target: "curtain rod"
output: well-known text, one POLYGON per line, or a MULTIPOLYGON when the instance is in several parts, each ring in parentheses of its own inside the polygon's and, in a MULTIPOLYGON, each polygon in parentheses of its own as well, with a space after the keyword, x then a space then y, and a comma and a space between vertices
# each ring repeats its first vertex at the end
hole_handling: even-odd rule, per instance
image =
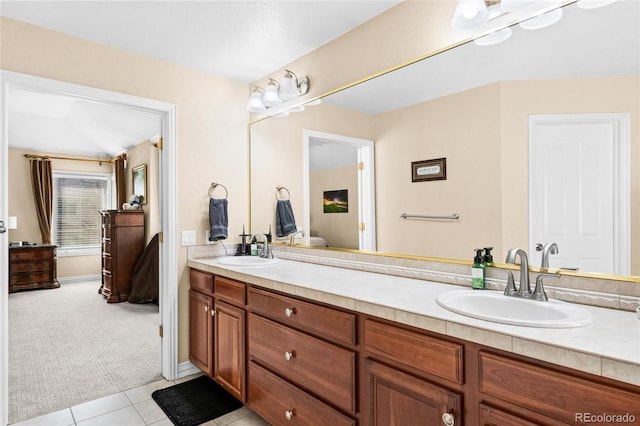
POLYGON ((24 158, 36 159, 34 158, 50 159, 67 160, 74 161, 97 162, 101 164, 104 163, 113 163, 115 160, 99 159, 90 159, 78 158, 58 156, 41 155, 29 154, 24 154, 24 158))

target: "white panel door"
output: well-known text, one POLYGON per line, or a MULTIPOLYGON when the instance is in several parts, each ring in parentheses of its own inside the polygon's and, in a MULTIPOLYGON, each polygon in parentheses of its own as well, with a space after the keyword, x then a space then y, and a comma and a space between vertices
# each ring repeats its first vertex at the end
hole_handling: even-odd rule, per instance
POLYGON ((616 244, 619 237, 615 234, 618 206, 616 165, 619 160, 618 146, 620 142, 618 123, 596 118, 590 113, 581 118, 573 116, 566 120, 555 118, 546 121, 534 116, 530 130, 530 255, 533 266, 540 266, 541 254, 535 250, 536 243, 557 243, 560 253, 550 256, 549 267, 553 269, 561 268, 612 274, 621 273, 615 259, 619 254, 616 244))

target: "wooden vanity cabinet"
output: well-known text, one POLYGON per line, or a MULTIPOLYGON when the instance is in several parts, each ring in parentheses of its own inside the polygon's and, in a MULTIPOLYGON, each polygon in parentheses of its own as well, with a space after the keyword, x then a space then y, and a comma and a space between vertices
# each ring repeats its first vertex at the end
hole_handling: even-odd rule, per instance
POLYGON ((434 378, 443 383, 450 382, 452 388, 460 389, 464 382, 464 348, 462 344, 445 340, 387 323, 367 318, 364 321, 364 395, 363 424, 370 425, 435 425, 443 424, 443 416, 456 424, 462 424, 463 396, 461 392, 452 390, 434 382, 434 378))
POLYGON ((218 276, 214 277, 214 320, 213 377, 217 382, 238 399, 244 402, 246 401, 246 367, 245 322, 246 284, 218 276))
POLYGON ((190 361, 242 402, 246 401, 246 368, 245 321, 246 285, 241 282, 191 269, 190 274, 190 304, 189 347, 190 361))
MULTIPOLYGON (((536 417, 536 424, 550 425, 565 424, 598 424, 629 423, 629 420, 604 419, 598 423, 597 415, 622 416, 640 421, 640 391, 627 389, 607 384, 601 379, 592 380, 585 375, 572 372, 566 369, 523 360, 509 355, 496 354, 488 350, 482 350, 478 352, 479 371, 479 381, 478 388, 480 399, 506 411, 522 411, 521 407, 526 409, 523 415, 511 418, 536 417)), ((491 416, 486 407, 481 405, 481 416, 487 417, 491 416)), ((488 426, 493 422, 484 420, 488 426)), ((495 407, 492 416, 497 416, 495 407)))
POLYGON ((579 415, 622 415, 640 420, 640 387, 618 382, 470 342, 363 314, 358 314, 191 269, 190 312, 190 360, 271 424, 326 425, 399 426, 448 424, 475 426, 551 426, 612 423, 578 420, 579 415))
POLYGON ((190 361, 196 366, 205 374, 210 376, 212 372, 213 340, 213 321, 211 315, 213 308, 213 297, 191 289, 189 292, 189 353, 190 361))
POLYGON ((250 287, 248 295, 250 312, 248 319, 249 390, 248 401, 250 407, 272 424, 313 424, 340 425, 355 424, 357 413, 357 353, 355 349, 356 323, 357 318, 355 314, 272 292, 250 287))

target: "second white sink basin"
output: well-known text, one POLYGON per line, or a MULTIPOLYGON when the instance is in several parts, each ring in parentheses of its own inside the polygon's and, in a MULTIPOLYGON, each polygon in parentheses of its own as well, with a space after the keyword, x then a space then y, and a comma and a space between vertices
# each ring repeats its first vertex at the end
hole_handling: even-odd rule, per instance
POLYGON ((593 316, 589 311, 576 305, 556 300, 542 301, 529 300, 506 296, 500 292, 481 290, 456 290, 439 295, 436 302, 444 308, 453 312, 478 319, 506 324, 532 327, 551 328, 570 328, 586 326, 593 322, 593 316))
POLYGON ((273 265, 280 260, 276 258, 264 258, 257 256, 225 256, 217 259, 218 263, 223 265, 243 267, 261 267, 273 265))

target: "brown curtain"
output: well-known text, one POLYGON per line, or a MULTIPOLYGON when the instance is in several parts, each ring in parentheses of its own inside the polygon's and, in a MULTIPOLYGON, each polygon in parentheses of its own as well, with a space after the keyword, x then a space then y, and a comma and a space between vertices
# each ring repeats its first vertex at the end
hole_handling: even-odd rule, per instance
POLYGON ((30 159, 30 169, 36 212, 41 233, 43 244, 51 244, 51 229, 53 198, 53 186, 51 161, 47 158, 30 159))
POLYGON ((122 154, 114 159, 114 168, 116 188, 116 209, 121 209, 123 204, 127 202, 126 187, 125 175, 126 161, 126 154, 122 154))

